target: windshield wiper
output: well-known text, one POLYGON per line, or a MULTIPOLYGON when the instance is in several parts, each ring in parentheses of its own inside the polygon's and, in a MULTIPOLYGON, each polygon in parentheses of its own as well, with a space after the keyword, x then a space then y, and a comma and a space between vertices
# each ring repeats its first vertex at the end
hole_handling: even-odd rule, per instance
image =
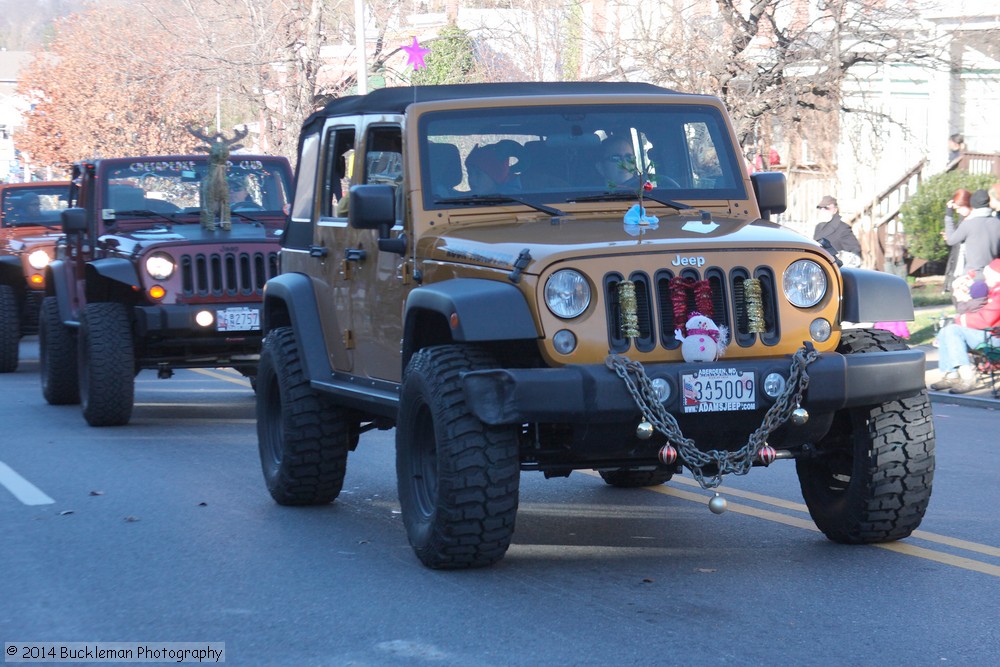
POLYGON ((460 204, 519 203, 530 207, 534 209, 552 216, 566 216, 565 212, 559 209, 539 203, 530 201, 522 198, 509 195, 489 194, 473 195, 459 197, 441 198, 433 200, 435 204, 460 204))
POLYGON ((116 221, 119 216, 153 217, 161 218, 171 224, 175 222, 174 218, 161 213, 146 209, 136 209, 132 210, 125 210, 121 211, 115 210, 116 221))
MULTIPOLYGON (((567 203, 582 202, 613 201, 639 200, 637 194, 633 192, 609 191, 600 194, 575 197, 566 200, 567 203)), ((683 203, 649 194, 644 192, 643 199, 650 200, 678 211, 692 209, 693 207, 683 203)))

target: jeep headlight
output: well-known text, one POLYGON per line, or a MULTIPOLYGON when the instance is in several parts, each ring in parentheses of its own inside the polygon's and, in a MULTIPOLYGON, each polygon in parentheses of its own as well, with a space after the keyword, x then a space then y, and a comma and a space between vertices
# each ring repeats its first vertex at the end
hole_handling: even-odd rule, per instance
POLYGON ((32 252, 28 255, 28 262, 31 267, 37 270, 40 270, 46 267, 50 263, 51 258, 45 250, 39 249, 32 252))
POLYGON ((168 254, 159 252, 153 254, 145 260, 145 266, 148 273, 156 280, 165 280, 171 276, 175 268, 174 260, 168 254))
POLYGON ((585 277, 577 271, 569 269, 564 269, 556 272, 550 276, 545 285, 544 296, 546 304, 552 313, 558 317, 565 319, 577 317, 586 310, 590 303, 591 296, 589 283, 585 277))
POLYGON ((794 262, 784 271, 782 284, 785 297, 795 306, 801 308, 811 307, 819 303, 826 294, 828 285, 826 274, 820 265, 812 260, 802 259, 794 262))

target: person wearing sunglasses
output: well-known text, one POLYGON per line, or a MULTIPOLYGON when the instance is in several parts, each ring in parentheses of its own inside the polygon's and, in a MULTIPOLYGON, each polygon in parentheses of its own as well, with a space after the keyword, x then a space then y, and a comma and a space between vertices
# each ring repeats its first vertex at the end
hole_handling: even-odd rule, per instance
POLYGON ((609 189, 621 189, 636 188, 640 185, 640 177, 633 146, 630 138, 610 136, 602 142, 596 169, 609 189))

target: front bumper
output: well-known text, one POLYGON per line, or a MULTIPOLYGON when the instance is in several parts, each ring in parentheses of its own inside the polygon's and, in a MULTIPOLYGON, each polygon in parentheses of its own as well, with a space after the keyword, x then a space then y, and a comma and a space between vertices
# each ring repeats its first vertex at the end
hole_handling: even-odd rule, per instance
MULTIPOLYGON (((552 369, 497 369, 468 372, 463 377, 466 403, 479 420, 491 425, 535 423, 603 424, 624 422, 635 418, 639 410, 621 378, 604 365, 570 365, 552 369)), ((815 415, 829 414, 844 408, 874 405, 919 394, 924 389, 925 356, 922 350, 901 350, 848 355, 831 352, 823 353, 806 368, 810 381, 801 405, 815 415)), ((664 406, 672 415, 681 414, 680 375, 713 368, 755 372, 757 387, 768 373, 776 372, 788 379, 792 361, 791 357, 764 359, 728 360, 712 363, 669 363, 643 365, 649 378, 663 378, 671 389, 664 406)), ((767 409, 775 402, 758 390, 756 397, 758 409, 767 409)))
POLYGON ((137 306, 134 311, 137 330, 140 336, 151 335, 194 337, 244 337, 248 336, 260 338, 260 323, 261 303, 223 303, 219 304, 167 304, 152 306, 137 306), (251 311, 255 314, 255 328, 239 329, 228 329, 219 323, 226 318, 221 314, 231 309, 251 311), (200 325, 197 319, 198 313, 207 312, 213 317, 208 325, 200 325))

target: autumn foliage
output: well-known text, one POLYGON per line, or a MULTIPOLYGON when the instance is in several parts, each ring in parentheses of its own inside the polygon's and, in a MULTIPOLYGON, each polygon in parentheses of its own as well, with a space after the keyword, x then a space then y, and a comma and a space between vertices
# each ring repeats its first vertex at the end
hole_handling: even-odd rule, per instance
POLYGON ((76 160, 133 155, 190 152, 200 141, 186 131, 187 124, 202 125, 206 118, 206 99, 194 71, 177 65, 178 43, 167 38, 148 14, 125 5, 81 12, 56 21, 55 38, 47 51, 39 52, 22 76, 17 90, 31 102, 32 108, 26 113, 24 129, 17 138, 17 147, 28 154, 32 162, 64 168, 76 160))

